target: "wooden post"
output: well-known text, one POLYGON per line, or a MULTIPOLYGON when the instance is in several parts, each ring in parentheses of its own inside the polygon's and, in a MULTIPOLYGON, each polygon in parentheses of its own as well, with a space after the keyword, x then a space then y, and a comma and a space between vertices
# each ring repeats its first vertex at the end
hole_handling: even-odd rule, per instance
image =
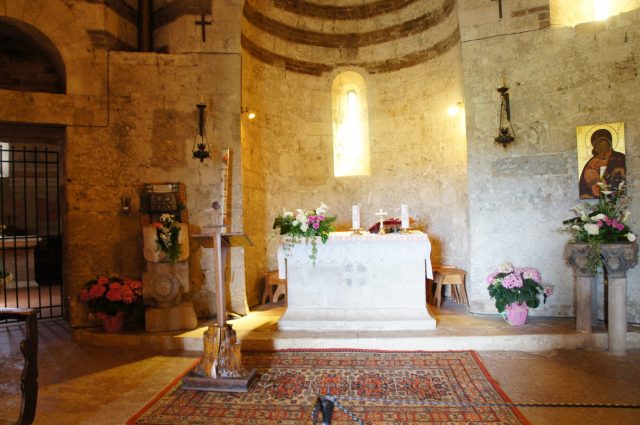
POLYGON ((226 252, 230 245, 232 237, 240 236, 251 243, 245 235, 238 233, 221 233, 222 224, 213 228, 213 233, 206 235, 193 235, 194 238, 213 243, 215 275, 217 318, 217 325, 210 326, 203 336, 203 353, 199 363, 182 380, 183 388, 206 391, 241 392, 247 392, 257 377, 256 369, 247 370, 242 366, 240 346, 237 342, 235 331, 226 322, 226 296, 224 283, 224 268, 226 264, 226 252))

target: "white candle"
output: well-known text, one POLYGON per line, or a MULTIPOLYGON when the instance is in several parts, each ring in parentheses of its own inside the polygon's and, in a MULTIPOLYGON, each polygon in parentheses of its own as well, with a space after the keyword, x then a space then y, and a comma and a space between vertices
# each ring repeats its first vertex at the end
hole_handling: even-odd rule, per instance
POLYGON ((353 205, 352 208, 352 228, 355 229, 359 229, 360 227, 360 210, 358 205, 353 205))
POLYGON ((408 205, 406 204, 401 204, 401 227, 407 229, 405 228, 409 228, 409 218, 408 205))

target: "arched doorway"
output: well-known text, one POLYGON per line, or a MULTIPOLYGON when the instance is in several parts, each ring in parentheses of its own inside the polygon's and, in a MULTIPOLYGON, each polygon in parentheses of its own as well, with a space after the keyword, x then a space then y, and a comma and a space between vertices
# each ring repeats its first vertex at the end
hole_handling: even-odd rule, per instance
MULTIPOLYGON (((18 123, 0 122, 0 286, 0 307, 27 308, 40 308, 40 318, 59 317, 63 315, 61 197, 62 189, 61 157, 66 128, 42 123, 18 123)), ((5 18, 0 20, 0 88, 17 91, 53 93, 66 93, 65 69, 60 54, 52 43, 39 31, 31 26, 16 20, 5 18)))

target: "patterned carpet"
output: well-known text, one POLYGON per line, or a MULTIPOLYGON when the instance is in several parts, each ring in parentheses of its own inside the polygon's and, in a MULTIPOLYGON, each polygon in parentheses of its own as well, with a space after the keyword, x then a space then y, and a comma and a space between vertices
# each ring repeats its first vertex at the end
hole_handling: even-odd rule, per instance
MULTIPOLYGON (((312 424, 312 411, 318 395, 332 395, 361 422, 374 425, 425 424, 528 424, 517 409, 503 406, 462 405, 466 403, 496 404, 510 401, 491 378, 474 352, 404 352, 321 350, 288 350, 273 352, 252 352, 243 354, 243 363, 246 368, 258 368, 259 379, 247 393, 230 393, 210 392, 181 389, 180 376, 151 402, 129 420, 126 424, 187 424, 246 425, 251 424, 272 425, 293 425, 312 424)), ((331 424, 337 425, 358 424, 336 406, 331 424)))

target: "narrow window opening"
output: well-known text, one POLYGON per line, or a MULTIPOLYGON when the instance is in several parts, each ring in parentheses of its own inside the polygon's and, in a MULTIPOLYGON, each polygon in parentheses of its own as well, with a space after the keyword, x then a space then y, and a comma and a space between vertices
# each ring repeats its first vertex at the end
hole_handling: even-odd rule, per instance
POLYGON ((333 121, 334 135, 334 175, 338 177, 362 175, 370 175, 369 164, 368 115, 366 100, 366 93, 364 81, 358 73, 348 71, 341 74, 334 80, 333 89, 333 107, 334 117, 333 121))

